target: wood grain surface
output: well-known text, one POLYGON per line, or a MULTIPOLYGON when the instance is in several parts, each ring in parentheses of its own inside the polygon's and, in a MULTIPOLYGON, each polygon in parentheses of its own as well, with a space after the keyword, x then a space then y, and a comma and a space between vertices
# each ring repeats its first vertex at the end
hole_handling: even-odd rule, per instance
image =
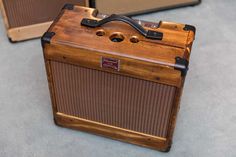
MULTIPOLYGON (((195 35, 195 31, 183 29, 187 25, 161 21, 158 28, 148 27, 144 26, 144 29, 158 31, 163 33, 163 40, 155 40, 147 39, 141 35, 127 24, 119 22, 114 22, 108 23, 98 28, 90 28, 80 25, 82 18, 88 18, 100 20, 97 16, 97 11, 93 9, 76 6, 71 10, 63 10, 61 14, 48 31, 56 33, 49 42, 43 45, 44 55, 48 78, 52 102, 53 111, 55 123, 61 126, 86 131, 135 144, 163 151, 169 151, 172 141, 177 115, 180 105, 180 101, 184 84, 185 76, 182 76, 180 71, 175 69, 176 62, 175 58, 180 57, 189 61, 191 50, 195 35), (173 86, 177 89, 174 94, 174 100, 171 106, 170 115, 168 122, 167 136, 165 138, 146 134, 142 132, 138 132, 101 123, 59 112, 58 109, 58 103, 56 97, 57 94, 55 89, 61 89, 63 85, 59 87, 55 83, 58 78, 53 74, 58 62, 65 68, 66 64, 70 67, 75 66, 82 67, 135 78, 169 86, 173 86), (119 70, 110 68, 104 68, 101 64, 102 58, 109 58, 119 60, 119 70), (114 42, 109 39, 115 34, 122 35, 123 42, 114 42), (129 40, 134 37, 139 41, 134 43, 129 40), (54 68, 52 68, 52 61, 54 64, 54 68)), ((76 92, 69 97, 76 101, 76 92)), ((62 78, 65 80, 72 80, 71 76, 70 78, 62 78)), ((69 98, 65 95, 65 99, 69 98)), ((62 76, 61 71, 59 76, 62 76)), ((68 107, 69 104, 64 104, 68 107)))

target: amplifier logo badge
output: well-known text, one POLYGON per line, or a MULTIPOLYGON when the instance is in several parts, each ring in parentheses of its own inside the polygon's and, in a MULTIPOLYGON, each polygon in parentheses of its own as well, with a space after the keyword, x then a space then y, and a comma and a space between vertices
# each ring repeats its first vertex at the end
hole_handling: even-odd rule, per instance
POLYGON ((120 60, 112 58, 110 58, 102 57, 101 60, 101 66, 102 68, 106 68, 113 69, 119 71, 120 69, 120 60))

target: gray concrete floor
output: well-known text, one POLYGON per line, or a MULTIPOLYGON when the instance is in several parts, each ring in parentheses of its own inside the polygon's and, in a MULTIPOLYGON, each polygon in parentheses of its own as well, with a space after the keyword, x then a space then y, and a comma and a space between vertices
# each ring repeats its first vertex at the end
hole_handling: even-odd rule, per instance
POLYGON ((236 157, 236 67, 235 63, 236 57, 236 0, 230 0, 225 1, 219 0, 204 0, 201 5, 194 7, 190 7, 149 14, 136 17, 144 20, 157 21, 160 19, 166 21, 171 21, 191 24, 197 26, 197 34, 195 43, 193 47, 190 66, 190 70, 187 77, 175 133, 173 147, 169 153, 164 153, 132 145, 85 133, 55 126, 53 122, 51 107, 40 42, 38 39, 14 44, 9 43, 4 30, 3 21, 0 19, 0 157, 46 157, 53 156, 62 157, 69 156, 73 157, 77 156, 82 157, 102 157, 106 156, 123 157, 154 157, 158 156, 173 157, 236 157))

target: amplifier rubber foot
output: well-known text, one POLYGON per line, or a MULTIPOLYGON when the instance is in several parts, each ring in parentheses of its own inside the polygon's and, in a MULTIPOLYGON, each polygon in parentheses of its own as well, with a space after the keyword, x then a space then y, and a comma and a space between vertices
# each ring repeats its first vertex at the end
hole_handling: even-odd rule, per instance
POLYGON ((167 149, 160 152, 168 153, 171 149, 171 146, 170 146, 166 148, 167 149))
POLYGON ((14 41, 10 38, 8 38, 9 42, 12 43, 17 43, 17 41, 14 41))

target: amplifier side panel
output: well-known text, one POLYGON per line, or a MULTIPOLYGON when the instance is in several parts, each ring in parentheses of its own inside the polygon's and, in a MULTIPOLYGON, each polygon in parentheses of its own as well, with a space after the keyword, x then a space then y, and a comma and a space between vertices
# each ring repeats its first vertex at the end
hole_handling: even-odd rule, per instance
POLYGON ((97 122, 146 134, 159 137, 166 138, 168 133, 170 118, 176 93, 176 87, 143 80, 110 73, 100 71, 63 63, 51 61, 51 73, 53 80, 54 92, 56 107, 58 112, 68 115, 85 119, 92 121, 97 122))
POLYGON ((4 22, 6 28, 8 29, 9 25, 6 13, 5 8, 3 2, 3 0, 0 0, 0 8, 1 12, 4 22))
POLYGON ((108 14, 116 13, 117 14, 137 14, 144 13, 152 11, 160 10, 178 7, 183 6, 192 5, 200 3, 199 0, 127 0, 111 0, 113 1, 105 0, 91 0, 91 7, 96 7, 100 12, 108 14))

